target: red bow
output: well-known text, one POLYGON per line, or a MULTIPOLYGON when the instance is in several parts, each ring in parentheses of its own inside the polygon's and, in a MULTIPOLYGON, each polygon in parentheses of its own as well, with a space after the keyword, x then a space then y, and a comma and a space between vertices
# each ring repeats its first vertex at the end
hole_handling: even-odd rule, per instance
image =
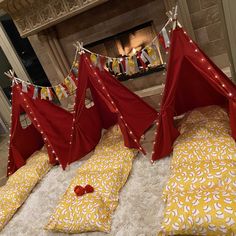
POLYGON ((90 193, 94 192, 94 188, 90 185, 85 185, 87 186, 83 187, 79 185, 77 185, 76 187, 75 185, 74 191, 77 196, 81 196, 85 194, 86 193, 90 193))

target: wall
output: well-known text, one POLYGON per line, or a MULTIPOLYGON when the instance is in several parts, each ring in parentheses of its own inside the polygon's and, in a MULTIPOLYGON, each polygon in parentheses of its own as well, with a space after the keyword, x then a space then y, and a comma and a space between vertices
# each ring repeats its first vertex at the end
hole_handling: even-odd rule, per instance
POLYGON ((189 10, 192 24, 197 42, 201 48, 208 56, 212 58, 219 67, 223 68, 229 66, 229 60, 223 30, 222 23, 220 15, 220 11, 217 4, 217 0, 187 0, 189 10))
POLYGON ((234 0, 218 0, 218 4, 220 7, 221 11, 221 15, 224 20, 225 25, 224 29, 225 33, 228 37, 226 37, 226 41, 228 44, 228 51, 230 56, 231 68, 232 76, 235 83, 236 83, 236 16, 235 12, 236 6, 236 1, 234 0))

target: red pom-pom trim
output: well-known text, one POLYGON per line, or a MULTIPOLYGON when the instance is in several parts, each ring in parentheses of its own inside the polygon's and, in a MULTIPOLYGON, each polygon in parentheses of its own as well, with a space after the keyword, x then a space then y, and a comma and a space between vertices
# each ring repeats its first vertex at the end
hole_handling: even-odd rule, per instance
POLYGON ((85 189, 86 193, 90 193, 94 192, 94 188, 90 185, 86 185, 84 189, 85 189))
POLYGON ((83 188, 83 187, 79 185, 80 186, 76 185, 78 186, 75 186, 74 191, 75 192, 77 196, 81 196, 85 194, 86 192, 85 193, 85 188, 83 188))

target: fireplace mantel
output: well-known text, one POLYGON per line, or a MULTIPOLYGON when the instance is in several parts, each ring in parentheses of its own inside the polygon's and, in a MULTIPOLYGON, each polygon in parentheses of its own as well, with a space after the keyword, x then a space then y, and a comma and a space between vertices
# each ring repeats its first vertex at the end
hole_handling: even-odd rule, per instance
POLYGON ((58 23, 75 15, 85 11, 109 0, 39 0, 0 0, 0 8, 2 8, 11 15, 22 37, 26 37, 58 23))

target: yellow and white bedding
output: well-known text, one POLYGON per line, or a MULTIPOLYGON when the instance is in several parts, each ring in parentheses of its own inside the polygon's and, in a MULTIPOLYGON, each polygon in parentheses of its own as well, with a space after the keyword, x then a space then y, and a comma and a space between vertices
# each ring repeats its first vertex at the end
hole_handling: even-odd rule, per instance
POLYGON ((135 151, 125 147, 121 132, 118 126, 114 126, 105 133, 96 148, 93 156, 80 167, 67 190, 64 194, 45 228, 49 230, 58 231, 69 233, 78 233, 90 231, 96 231, 109 232, 111 228, 111 215, 118 205, 119 193, 120 190, 125 183, 132 167, 132 162, 135 155, 135 151), (74 187, 77 185, 85 186, 89 184, 94 188, 94 192, 86 194, 82 196, 77 196, 74 192, 74 187))
POLYGON ((197 109, 187 114, 180 127, 180 135, 174 144, 173 157, 171 165, 171 176, 164 190, 163 195, 164 199, 167 203, 162 229, 159 235, 210 235, 214 236, 229 235, 231 236, 236 235, 236 143, 230 135, 229 119, 226 112, 221 108, 217 106, 210 106, 197 109))
POLYGON ((4 186, 0 187, 0 232, 6 224, 10 220, 17 210, 24 202, 34 187, 45 174, 50 170, 51 166, 49 163, 49 159, 46 151, 41 150, 36 152, 28 159, 26 164, 15 172, 15 173, 10 176, 7 182, 4 186))

